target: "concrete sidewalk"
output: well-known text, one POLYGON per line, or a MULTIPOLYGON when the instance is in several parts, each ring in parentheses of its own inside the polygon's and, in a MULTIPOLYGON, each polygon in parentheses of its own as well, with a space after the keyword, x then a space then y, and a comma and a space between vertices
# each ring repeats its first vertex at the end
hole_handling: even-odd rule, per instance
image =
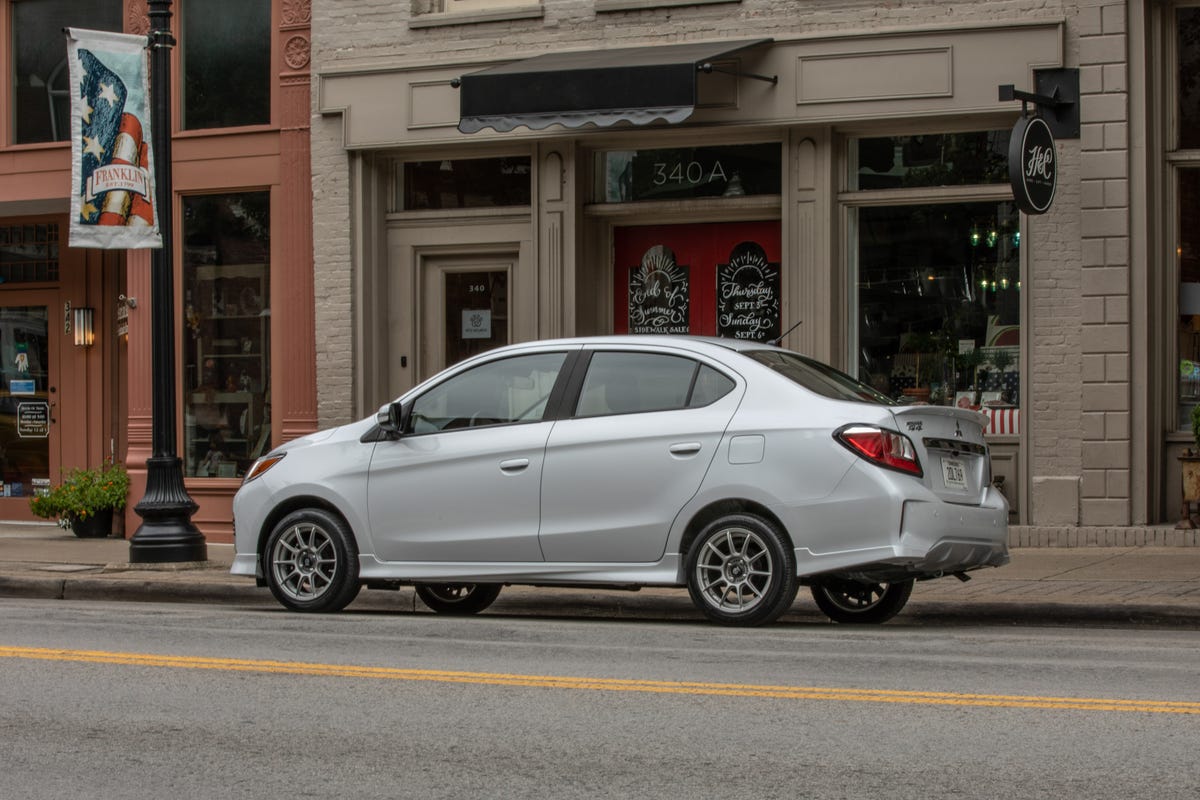
MULTIPOLYGON (((1014 547, 1011 564, 1001 568, 976 571, 966 583, 952 577, 919 583, 899 620, 1007 621, 1045 623, 1097 622, 1119 624, 1146 623, 1200 628, 1200 547, 1014 547)), ((206 563, 149 565, 128 563, 129 543, 124 539, 81 539, 50 524, 0 523, 0 597, 249 604, 278 607, 267 589, 255 587, 253 580, 229 575, 233 546, 209 543, 206 563)), ((700 619, 684 590, 650 589, 639 592, 508 587, 493 607, 494 612, 533 615, 700 619)), ((350 610, 426 611, 409 588, 396 592, 363 591, 350 610)), ((801 617, 822 618, 803 589, 792 614, 801 617)))

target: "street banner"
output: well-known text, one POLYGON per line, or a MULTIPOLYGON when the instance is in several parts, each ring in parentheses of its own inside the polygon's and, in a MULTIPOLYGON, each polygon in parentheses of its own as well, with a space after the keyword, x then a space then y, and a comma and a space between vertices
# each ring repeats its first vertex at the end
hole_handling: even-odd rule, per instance
POLYGON ((163 246, 156 215, 153 158, 151 139, 147 36, 67 28, 66 34, 73 101, 71 115, 72 143, 72 200, 69 236, 70 246, 109 249, 156 248, 163 246))

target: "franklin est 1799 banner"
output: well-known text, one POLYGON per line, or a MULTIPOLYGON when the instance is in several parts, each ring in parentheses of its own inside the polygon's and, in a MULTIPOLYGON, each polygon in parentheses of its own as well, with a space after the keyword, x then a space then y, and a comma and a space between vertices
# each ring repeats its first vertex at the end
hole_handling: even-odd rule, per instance
POLYGON ((66 28, 69 66, 73 99, 71 114, 72 144, 72 190, 70 246, 108 249, 157 248, 162 246, 155 206, 155 191, 151 141, 149 80, 146 36, 66 28))

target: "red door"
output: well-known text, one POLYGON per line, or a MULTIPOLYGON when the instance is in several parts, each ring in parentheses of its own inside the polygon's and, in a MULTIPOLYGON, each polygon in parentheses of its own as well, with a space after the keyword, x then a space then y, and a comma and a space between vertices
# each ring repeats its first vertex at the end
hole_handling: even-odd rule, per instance
POLYGON ((667 333, 729 336, 764 341, 780 335, 780 221, 766 221, 627 227, 614 228, 614 333, 667 333))

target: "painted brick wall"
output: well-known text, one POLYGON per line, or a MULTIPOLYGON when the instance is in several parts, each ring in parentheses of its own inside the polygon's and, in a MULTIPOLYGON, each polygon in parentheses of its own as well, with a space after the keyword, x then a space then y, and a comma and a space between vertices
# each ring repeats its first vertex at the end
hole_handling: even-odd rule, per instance
POLYGON ((1026 367, 1030 390, 1027 397, 1030 475, 1035 479, 1069 479, 1072 488, 1066 493, 1070 508, 1047 508, 1038 491, 1032 497, 1034 525, 1039 514, 1074 523, 1078 514, 1076 497, 1081 465, 1080 397, 1081 365, 1079 357, 1082 331, 1081 271, 1079 201, 1080 142, 1058 140, 1058 186, 1051 210, 1043 215, 1026 217, 1026 231, 1022 244, 1033 257, 1029 267, 1032 298, 1023 333, 1028 331, 1030 363, 1026 367))
POLYGON ((1082 102, 1080 205, 1082 332, 1081 363, 1082 463, 1080 497, 1080 523, 1084 525, 1123 525, 1132 522, 1130 498, 1131 441, 1130 434, 1130 237, 1126 14, 1126 2, 1112 0, 1082 0, 1076 20, 1082 102))

